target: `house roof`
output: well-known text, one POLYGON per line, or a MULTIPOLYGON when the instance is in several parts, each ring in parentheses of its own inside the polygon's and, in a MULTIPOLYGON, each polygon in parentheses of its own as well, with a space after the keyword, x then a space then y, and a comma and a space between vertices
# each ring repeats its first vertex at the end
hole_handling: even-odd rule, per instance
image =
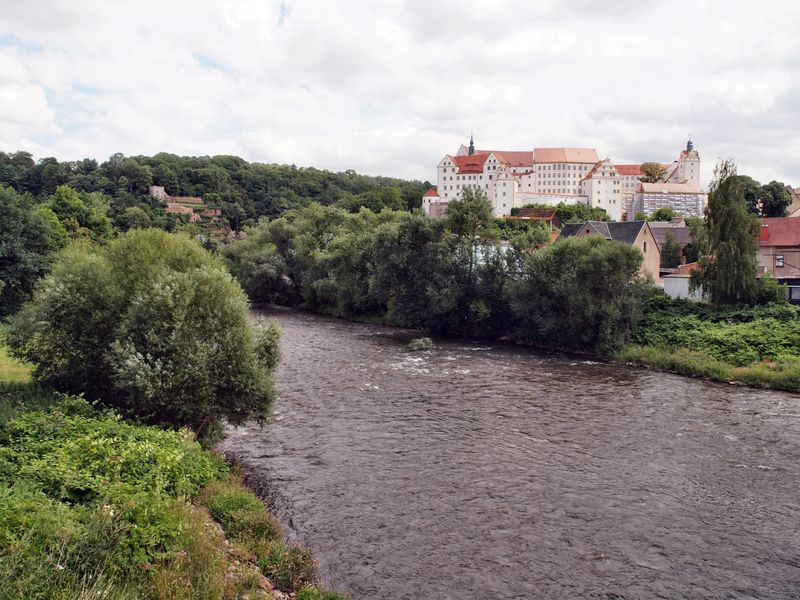
POLYGON ((594 175, 601 166, 608 162, 608 166, 609 166, 613 169, 617 168, 611 163, 609 158, 606 158, 597 162, 586 174, 581 180, 582 181, 593 178, 594 175))
POLYGON ((793 217, 778 217, 774 218, 761 218, 761 230, 758 242, 759 246, 777 246, 796 247, 800 246, 800 219, 793 217))
POLYGON ((566 237, 575 236, 583 230, 587 228, 591 229, 595 233, 604 236, 606 239, 620 241, 630 245, 633 244, 643 227, 647 226, 647 221, 641 221, 613 222, 608 223, 593 221, 588 221, 584 223, 573 223, 565 225, 562 229, 560 237, 566 237))
POLYGON ((534 163, 533 151, 495 151, 494 154, 501 162, 513 167, 532 167, 534 163))
POLYGON ((669 231, 673 236, 679 245, 684 246, 691 243, 691 229, 688 227, 651 227, 650 228, 653 236, 660 248, 662 248, 669 231))
POLYGON ((528 208, 521 208, 517 210, 517 217, 538 220, 553 220, 558 212, 558 208, 556 207, 551 208, 547 207, 530 207, 528 208))
POLYGON ((450 156, 450 159, 457 165, 459 174, 470 174, 483 173, 484 164, 490 154, 487 153, 476 153, 472 155, 450 156))
POLYGON ((599 160, 596 150, 589 148, 570 148, 563 147, 559 148, 535 148, 533 152, 533 158, 535 163, 576 163, 593 164, 598 162, 599 160))
POLYGON ((622 176, 632 176, 630 175, 638 176, 642 176, 641 165, 615 165, 618 173, 622 176))
POLYGON ((429 189, 423 194, 423 197, 438 197, 437 187, 435 186, 434 186, 429 189))
POLYGON ((701 193, 700 189, 693 184, 687 183, 646 183, 642 182, 641 185, 643 193, 658 193, 681 194, 696 194, 701 193))

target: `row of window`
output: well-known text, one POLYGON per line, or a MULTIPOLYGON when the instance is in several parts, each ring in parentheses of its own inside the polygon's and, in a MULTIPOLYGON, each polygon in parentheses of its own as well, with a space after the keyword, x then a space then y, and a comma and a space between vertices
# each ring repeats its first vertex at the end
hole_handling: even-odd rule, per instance
POLYGON ((537 170, 542 171, 553 171, 551 170, 560 171, 586 171, 589 169, 589 165, 581 165, 571 164, 558 163, 554 164, 537 165, 537 170))

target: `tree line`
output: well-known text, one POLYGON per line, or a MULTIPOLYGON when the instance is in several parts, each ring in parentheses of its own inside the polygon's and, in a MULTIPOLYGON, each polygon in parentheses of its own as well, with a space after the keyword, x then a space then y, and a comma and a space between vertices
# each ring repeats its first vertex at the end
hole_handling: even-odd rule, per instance
POLYGON ((445 219, 435 221, 420 214, 387 210, 377 213, 363 209, 357 213, 316 205, 290 211, 277 219, 265 220, 249 230, 247 239, 230 244, 222 251, 230 268, 254 301, 297 305, 347 318, 377 319, 400 326, 420 328, 441 335, 501 337, 506 335, 521 341, 570 350, 604 351, 620 344, 639 316, 640 299, 652 289, 638 271, 643 257, 636 248, 599 238, 570 239, 548 246, 549 234, 544 225, 533 223, 518 227, 507 244, 499 244, 500 233, 483 193, 468 189, 461 200, 451 201, 445 219))
POLYGON ((0 183, 39 200, 47 198, 64 184, 81 194, 99 194, 107 207, 107 214, 119 229, 127 231, 128 220, 143 220, 142 213, 150 220, 149 225, 171 230, 176 224, 176 217, 166 215, 160 203, 149 197, 149 185, 163 186, 168 194, 174 196, 201 196, 207 204, 220 207, 224 218, 232 229, 237 230, 263 216, 275 217, 286 210, 316 202, 325 205, 339 204, 349 210, 357 210, 362 206, 380 210, 384 206, 405 211, 421 206, 421 197, 430 184, 425 182, 361 175, 351 170, 337 173, 318 169, 275 164, 250 163, 236 156, 188 157, 165 153, 148 156, 126 157, 118 152, 102 163, 90 158, 76 161, 59 161, 51 156, 35 160, 29 152, 17 151, 12 153, 0 152, 0 183))

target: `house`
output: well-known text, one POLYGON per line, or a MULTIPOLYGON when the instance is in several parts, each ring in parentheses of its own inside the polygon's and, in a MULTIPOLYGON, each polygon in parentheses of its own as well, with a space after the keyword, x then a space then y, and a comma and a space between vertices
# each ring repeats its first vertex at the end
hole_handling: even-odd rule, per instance
POLYGON ((660 281, 659 271, 660 265, 660 250, 647 221, 607 222, 588 221, 584 223, 573 223, 565 225, 558 239, 576 236, 581 237, 591 235, 600 235, 607 239, 621 242, 638 248, 642 253, 644 257, 640 271, 645 276, 649 275, 656 282, 660 281))
POLYGON ((757 250, 758 265, 764 272, 773 275, 779 282, 788 286, 789 301, 800 302, 800 219, 792 217, 777 217, 775 218, 762 218, 757 250))
POLYGON ((691 229, 686 224, 684 218, 676 218, 669 221, 649 221, 651 231, 659 247, 659 250, 663 252, 664 245, 667 239, 668 235, 672 236, 680 247, 681 257, 681 263, 686 259, 683 258, 686 246, 692 243, 691 229))
POLYGON ((520 220, 538 222, 544 223, 550 231, 561 226, 557 208, 548 208, 544 207, 540 208, 530 207, 532 208, 522 208, 516 209, 514 215, 506 218, 510 220, 520 220))
POLYGON ((167 194, 164 187, 152 185, 148 187, 150 196, 161 201, 165 206, 166 213, 180 216, 190 223, 197 224, 208 234, 219 240, 224 240, 230 230, 226 223, 222 222, 222 211, 220 207, 207 206, 201 197, 189 196, 172 196, 167 194))

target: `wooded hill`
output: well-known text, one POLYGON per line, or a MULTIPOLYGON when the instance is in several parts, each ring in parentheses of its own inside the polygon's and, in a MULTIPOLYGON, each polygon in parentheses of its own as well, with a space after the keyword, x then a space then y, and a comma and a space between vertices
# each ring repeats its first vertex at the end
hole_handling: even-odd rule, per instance
POLYGON ((253 224, 262 216, 274 217, 289 209, 315 202, 325 205, 335 205, 356 212, 362 205, 377 211, 384 207, 407 210, 421 205, 421 196, 430 184, 425 182, 361 175, 351 170, 336 173, 315 168, 273 164, 250 163, 236 156, 186 157, 165 153, 148 156, 126 157, 118 152, 102 163, 90 158, 77 161, 60 161, 52 157, 35 160, 30 152, 18 151, 13 153, 0 152, 0 183, 43 200, 51 196, 60 185, 68 185, 80 193, 101 193, 107 197, 109 209, 108 215, 120 229, 125 229, 124 218, 126 210, 137 207, 145 211, 154 224, 170 229, 180 220, 177 216, 164 214, 163 204, 149 197, 147 188, 151 185, 163 186, 170 196, 201 196, 206 204, 221 208, 223 217, 232 229, 238 230, 246 224, 253 224))

